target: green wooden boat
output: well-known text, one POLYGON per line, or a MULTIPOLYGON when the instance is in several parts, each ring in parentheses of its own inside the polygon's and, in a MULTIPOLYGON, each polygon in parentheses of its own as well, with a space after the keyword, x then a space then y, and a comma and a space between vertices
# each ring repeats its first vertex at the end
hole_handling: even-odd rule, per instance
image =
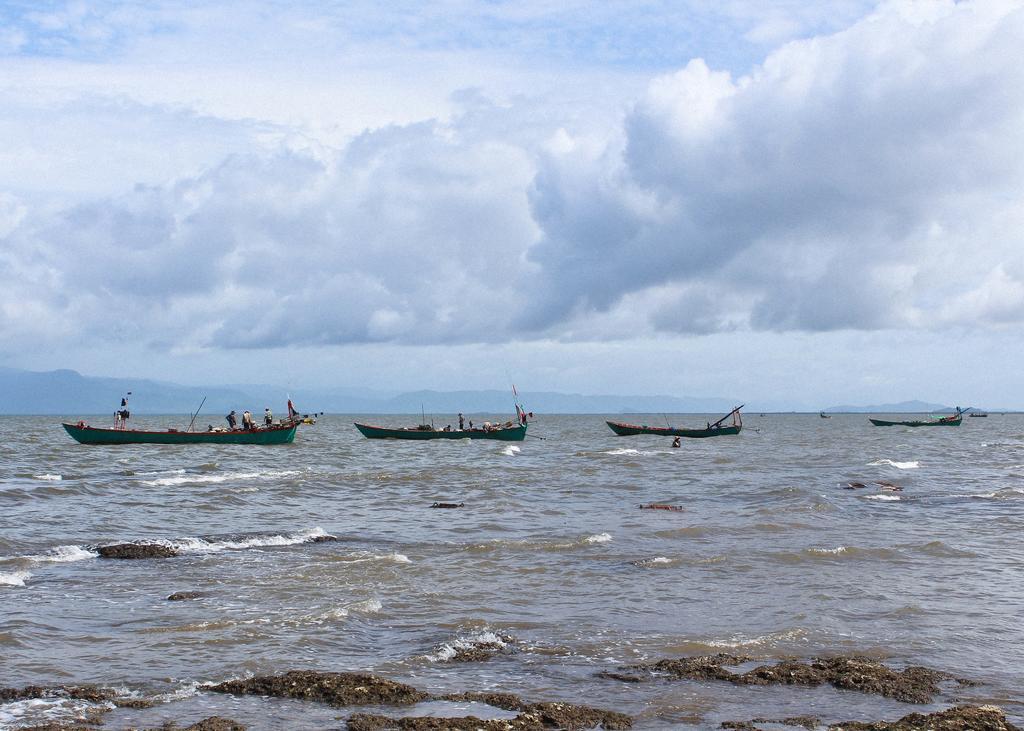
POLYGON ((62 423, 69 435, 79 443, 95 445, 144 444, 244 444, 267 445, 293 443, 297 427, 297 422, 287 422, 278 426, 263 427, 253 430, 193 431, 183 431, 172 429, 161 431, 150 431, 87 426, 83 421, 76 424, 62 423))
POLYGON ((954 415, 937 419, 896 421, 871 418, 869 416, 869 421, 875 426, 901 426, 912 427, 935 426, 959 426, 962 421, 962 412, 958 407, 954 415))
POLYGON ((422 425, 418 427, 394 428, 355 423, 356 428, 367 438, 376 439, 425 440, 448 439, 484 439, 506 441, 524 441, 527 430, 527 424, 516 424, 512 421, 489 428, 479 428, 447 431, 435 429, 429 425, 422 425))
POLYGON ((697 438, 706 438, 739 434, 742 428, 742 421, 740 413, 741 405, 731 411, 713 424, 709 424, 704 428, 679 428, 670 426, 664 427, 658 427, 610 421, 605 422, 617 436, 631 436, 647 434, 676 437, 697 438), (732 424, 723 423, 730 417, 733 419, 732 424))

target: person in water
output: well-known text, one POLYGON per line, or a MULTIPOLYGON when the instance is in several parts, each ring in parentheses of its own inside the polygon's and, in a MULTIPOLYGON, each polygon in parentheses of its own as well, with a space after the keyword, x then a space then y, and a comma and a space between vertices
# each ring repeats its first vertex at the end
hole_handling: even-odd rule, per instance
POLYGON ((236 412, 233 410, 225 417, 228 423, 230 430, 235 430, 237 427, 237 423, 236 412))
POLYGON ((681 445, 681 439, 679 436, 675 436, 673 440, 672 445, 673 448, 679 448, 681 445))

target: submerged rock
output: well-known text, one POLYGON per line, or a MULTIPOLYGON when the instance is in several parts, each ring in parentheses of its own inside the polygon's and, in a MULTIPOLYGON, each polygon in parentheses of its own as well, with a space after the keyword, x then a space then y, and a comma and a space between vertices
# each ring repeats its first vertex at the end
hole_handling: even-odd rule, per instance
POLYGON ((322 536, 317 536, 312 538, 309 542, 314 543, 336 542, 339 540, 336 536, 330 535, 324 535, 322 536))
POLYGON ((429 695, 411 686, 374 675, 359 673, 307 671, 291 671, 282 675, 257 677, 228 681, 211 687, 210 691, 240 695, 256 695, 298 699, 319 702, 338 707, 375 704, 408 705, 427 699, 429 695))
POLYGON ((97 547, 96 550, 101 557, 115 559, 144 559, 173 557, 179 555, 176 550, 168 546, 160 544, 134 543, 124 543, 97 547))
MULTIPOLYGON (((351 715, 345 727, 350 731, 509 731, 533 731, 533 729, 522 725, 516 720, 484 720, 472 716, 462 717, 416 717, 394 718, 381 715, 360 713, 351 715)), ((537 726, 535 731, 542 731, 543 727, 537 726)))
POLYGON ((808 663, 792 660, 786 660, 770 665, 762 665, 744 673, 731 672, 725 668, 747 662, 751 658, 720 654, 671 660, 631 666, 624 669, 643 670, 653 673, 665 673, 681 679, 706 680, 713 679, 726 681, 739 685, 799 685, 813 687, 828 683, 837 688, 875 694, 910 703, 928 703, 939 690, 939 681, 955 679, 950 674, 922 667, 909 667, 899 672, 871 659, 853 656, 842 656, 815 659, 808 663))
POLYGON ((354 714, 347 722, 348 731, 433 731, 437 730, 470 731, 544 731, 552 729, 563 729, 570 731, 598 728, 614 731, 632 728, 632 719, 627 715, 611 711, 566 703, 544 703, 526 704, 517 697, 510 694, 467 693, 439 698, 439 700, 470 700, 487 703, 485 697, 489 696, 499 703, 488 703, 497 707, 521 711, 514 719, 482 719, 472 716, 448 718, 430 717, 415 717, 395 718, 372 714, 354 714))
POLYGON ((199 592, 190 591, 174 592, 167 597, 167 601, 176 601, 191 600, 200 598, 204 595, 199 592))
POLYGON ((65 698, 97 703, 113 701, 117 695, 112 690, 89 685, 83 686, 27 686, 21 689, 11 688, 0 688, 0 702, 5 703, 15 701, 42 699, 58 699, 65 698))
POLYGON ((781 719, 774 719, 756 718, 751 721, 726 721, 721 724, 720 728, 727 729, 732 729, 736 731, 758 731, 758 727, 753 724, 764 723, 776 725, 785 725, 805 728, 812 731, 822 724, 818 718, 809 716, 800 716, 781 719))
POLYGON ((632 728, 632 718, 622 713, 573 704, 551 702, 531 704, 516 718, 526 721, 536 720, 545 728, 553 728, 574 730, 598 727, 612 731, 632 728))
POLYGON ((508 711, 521 711, 528 707, 528 703, 515 694, 496 692, 466 692, 462 693, 441 695, 436 700, 455 702, 472 702, 485 704, 508 711))
POLYGON ((964 705, 929 714, 913 713, 892 722, 847 722, 830 725, 828 731, 1021 731, 1021 729, 1007 721, 1002 710, 995 706, 970 706, 964 705))

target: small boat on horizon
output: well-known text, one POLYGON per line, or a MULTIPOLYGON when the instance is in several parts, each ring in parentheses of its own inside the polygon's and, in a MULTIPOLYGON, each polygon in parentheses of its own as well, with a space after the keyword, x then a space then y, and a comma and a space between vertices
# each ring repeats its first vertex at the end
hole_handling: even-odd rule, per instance
POLYGON ((819 416, 823 419, 827 419, 831 418, 831 415, 828 415, 823 412, 819 412, 819 416))
POLYGON ((928 420, 902 420, 898 421, 877 419, 869 417, 869 421, 875 426, 904 426, 911 427, 934 426, 944 425, 947 426, 957 426, 961 425, 963 412, 958 406, 954 415, 928 420))
POLYGON ((742 429, 741 406, 735 408, 713 424, 708 422, 704 428, 696 428, 658 427, 643 425, 638 425, 612 421, 605 422, 617 436, 632 436, 646 434, 665 436, 693 438, 706 438, 739 434, 742 429), (732 416, 732 423, 727 425, 723 423, 732 416))

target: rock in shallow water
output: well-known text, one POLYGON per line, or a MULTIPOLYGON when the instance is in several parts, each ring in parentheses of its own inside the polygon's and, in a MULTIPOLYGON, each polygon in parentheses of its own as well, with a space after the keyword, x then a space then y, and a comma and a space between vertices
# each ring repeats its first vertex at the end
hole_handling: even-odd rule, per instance
POLYGON ((167 601, 178 601, 191 600, 200 598, 204 595, 199 592, 190 591, 174 592, 167 597, 167 601))
POLYGON ((124 543, 97 547, 97 551, 101 557, 115 559, 144 559, 173 557, 179 555, 176 550, 168 546, 160 544, 130 543, 124 543))
POLYGON ((725 668, 750 661, 747 657, 720 654, 716 655, 667 660, 631 666, 627 669, 665 673, 681 679, 707 680, 716 679, 740 685, 797 685, 814 687, 828 683, 837 688, 875 694, 910 703, 928 703, 939 690, 938 683, 944 680, 954 680, 953 676, 947 673, 922 667, 908 667, 901 671, 896 671, 874 660, 855 656, 841 656, 816 659, 808 663, 788 659, 771 665, 762 665, 744 673, 731 672, 725 668))
MULTIPOLYGON (((958 706, 943 711, 927 714, 913 713, 903 717, 896 721, 860 722, 843 722, 827 726, 830 731, 1022 731, 1007 721, 1001 709, 994 706, 958 706)), ((815 728, 818 720, 808 717, 799 717, 783 720, 755 719, 751 721, 728 721, 721 724, 721 728, 739 731, 759 731, 758 723, 783 724, 815 728)))
POLYGON ((411 686, 369 674, 308 671, 291 671, 282 675, 257 677, 229 681, 210 687, 211 691, 239 695, 255 695, 281 697, 320 702, 338 707, 375 704, 408 705, 427 699, 429 695, 411 686))

